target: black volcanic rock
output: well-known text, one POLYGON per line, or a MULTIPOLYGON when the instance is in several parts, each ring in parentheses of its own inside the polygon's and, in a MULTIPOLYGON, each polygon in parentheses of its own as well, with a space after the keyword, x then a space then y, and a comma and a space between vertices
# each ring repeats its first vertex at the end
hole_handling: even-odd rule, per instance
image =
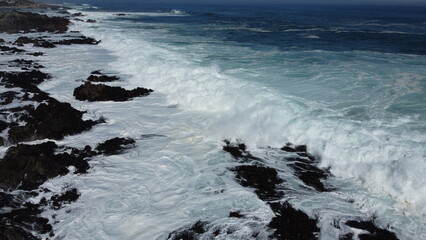
POLYGON ((45 67, 31 60, 19 59, 15 59, 17 60, 9 61, 9 67, 19 67, 24 70, 33 69, 38 69, 43 68, 45 67))
POLYGON ((92 38, 83 36, 79 36, 81 37, 77 37, 70 39, 64 39, 59 41, 53 42, 54 44, 63 45, 79 44, 96 45, 100 43, 100 40, 98 41, 92 38))
POLYGON ((317 226, 317 220, 309 218, 309 216, 303 212, 292 207, 287 201, 283 203, 270 203, 270 206, 276 216, 273 218, 269 224, 270 229, 271 228, 276 230, 271 237, 274 239, 283 240, 313 240, 318 239, 318 237, 320 230, 317 226))
POLYGON ((15 147, 11 147, 7 150, 6 154, 2 160, 0 160, 0 186, 4 189, 13 189, 17 188, 25 190, 32 190, 37 188, 48 179, 69 173, 68 166, 75 166, 75 173, 86 173, 89 167, 84 154, 69 153, 65 152, 56 154, 58 147, 54 142, 46 142, 41 144, 31 145, 19 144, 15 147))
POLYGON ((70 103, 63 103, 52 99, 47 103, 43 103, 39 105, 34 109, 29 111, 28 116, 24 119, 27 123, 26 125, 13 127, 9 131, 9 140, 13 142, 31 141, 39 139, 44 139, 46 138, 59 140, 64 138, 65 136, 80 133, 88 130, 98 122, 90 120, 82 120, 83 112, 77 110, 71 107, 70 103))
POLYGON ((91 73, 91 75, 86 79, 90 82, 112 82, 118 80, 120 79, 116 76, 108 76, 104 74, 103 74, 99 71, 95 71, 91 73))
POLYGON ((34 30, 38 31, 57 32, 64 32, 68 30, 68 24, 70 23, 68 19, 60 17, 49 17, 45 15, 35 13, 27 12, 22 12, 13 11, 9 12, 0 12, 0 32, 17 33, 22 31, 27 32, 34 30))
POLYGON ((4 46, 0 46, 0 51, 4 53, 1 54, 13 54, 25 52, 25 50, 13 47, 4 46))
POLYGON ((68 204, 76 201, 80 196, 76 188, 74 188, 67 190, 65 193, 59 194, 52 196, 50 200, 51 202, 52 207, 56 210, 60 209, 64 204, 68 204))
POLYGON ((247 148, 245 144, 243 143, 231 143, 230 141, 226 140, 224 140, 224 141, 226 145, 224 147, 223 145, 223 150, 231 154, 235 159, 244 161, 246 162, 252 160, 261 161, 261 159, 253 156, 245 149, 247 148))
POLYGON ((346 225, 350 227, 367 231, 368 233, 362 233, 357 236, 361 240, 398 240, 398 239, 394 233, 388 230, 380 228, 375 225, 373 221, 359 221, 351 220, 346 222, 346 225))
POLYGON ((126 90, 120 87, 113 87, 102 84, 91 84, 90 82, 86 82, 85 84, 78 87, 74 90, 74 95, 77 100, 83 101, 87 100, 88 101, 126 101, 135 97, 146 96, 150 94, 154 90, 142 88, 138 88, 131 90, 126 90))
POLYGON ((282 198, 283 194, 282 192, 277 190, 278 185, 285 182, 277 176, 277 172, 275 169, 264 166, 248 165, 242 165, 231 169, 235 174, 236 179, 243 187, 247 187, 254 188, 256 193, 260 199, 265 200, 274 200, 282 198))
MULTIPOLYGON (((22 88, 27 91, 33 92, 35 90, 34 86, 39 84, 47 79, 49 79, 52 77, 50 75, 42 72, 38 70, 31 70, 33 71, 19 72, 0 72, 0 84, 3 85, 8 88, 18 87, 22 88)), ((37 90, 38 93, 41 90, 37 90)))
POLYGON ((106 141, 97 145, 98 146, 94 149, 97 150, 100 154, 111 155, 118 154, 122 152, 123 150, 128 149, 134 146, 135 142, 136 141, 130 138, 118 138, 118 137, 106 141))
POLYGON ((295 153, 298 155, 295 157, 290 157, 284 158, 289 162, 289 166, 294 170, 296 176, 305 184, 313 188, 317 191, 324 192, 333 190, 324 185, 322 181, 326 179, 332 175, 328 170, 322 169, 317 166, 318 163, 315 157, 308 153, 306 145, 301 145, 291 146, 289 143, 280 150, 288 152, 295 153))

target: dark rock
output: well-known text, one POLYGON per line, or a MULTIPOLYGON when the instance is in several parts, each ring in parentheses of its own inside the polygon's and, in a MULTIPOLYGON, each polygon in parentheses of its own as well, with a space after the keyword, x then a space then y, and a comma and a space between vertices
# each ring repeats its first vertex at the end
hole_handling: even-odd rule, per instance
POLYGON ((201 221, 198 221, 188 227, 185 227, 179 230, 173 232, 168 235, 167 240, 196 240, 200 238, 201 234, 205 233, 207 231, 206 226, 209 223, 201 221))
POLYGON ((96 45, 100 43, 100 40, 98 41, 92 38, 83 36, 81 37, 70 39, 66 39, 54 42, 54 44, 63 45, 80 44, 96 45))
POLYGON ((61 17, 48 17, 48 16, 35 13, 27 12, 21 12, 14 11, 10 12, 0 12, 0 32, 17 33, 23 31, 27 32, 32 30, 41 31, 54 32, 58 31, 63 32, 67 31, 69 22, 69 20, 61 17))
POLYGON ((349 233, 339 236, 339 240, 353 240, 353 238, 354 234, 352 233, 349 233))
POLYGON ((32 38, 21 36, 23 37, 20 37, 13 43, 14 45, 23 46, 26 44, 28 44, 32 43, 34 47, 53 48, 57 47, 52 43, 51 42, 46 40, 42 37, 32 38))
POLYGON ((9 125, 8 123, 1 120, 0 121, 0 133, 4 131, 9 125))
POLYGON ((78 189, 72 188, 74 189, 67 190, 65 193, 57 195, 52 196, 50 200, 53 208, 56 210, 60 209, 64 204, 69 204, 76 201, 80 196, 80 195, 77 190, 78 189))
POLYGON ((61 153, 55 154, 59 147, 53 142, 46 142, 41 144, 31 145, 18 144, 16 147, 10 147, 7 151, 5 156, 0 162, 0 184, 2 188, 8 190, 17 188, 25 190, 32 190, 37 188, 48 179, 69 173, 68 166, 75 166, 75 173, 86 173, 89 168, 88 162, 84 160, 84 155, 81 155, 73 153, 61 153))
POLYGON ((5 91, 7 92, 0 93, 0 105, 6 105, 12 103, 15 98, 17 98, 18 92, 12 91, 5 91))
POLYGON ((40 65, 37 63, 31 60, 19 59, 14 60, 9 62, 9 67, 17 67, 29 69, 31 68, 36 69, 44 68, 44 66, 40 65))
POLYGON ((122 13, 118 13, 113 15, 120 16, 126 16, 127 14, 122 13))
POLYGON ((96 23, 97 21, 93 19, 89 19, 85 21, 88 23, 96 23))
POLYGON ((246 145, 243 143, 232 143, 227 140, 224 140, 225 144, 226 144, 223 148, 223 150, 229 153, 236 159, 246 161, 252 160, 261 161, 261 159, 253 156, 246 150, 246 145))
POLYGON ((39 84, 45 80, 51 78, 51 76, 38 70, 31 70, 33 71, 23 72, 0 72, 0 78, 1 80, 0 84, 3 85, 8 88, 18 87, 22 88, 27 91, 32 92, 39 92, 38 88, 34 86, 39 84))
POLYGON ((318 162, 315 157, 308 153, 306 145, 300 145, 292 146, 289 144, 280 149, 283 151, 295 153, 300 157, 290 157, 284 158, 291 163, 289 165, 294 171, 296 176, 305 184, 313 188, 317 191, 324 192, 334 190, 325 186, 322 181, 326 179, 332 175, 328 170, 317 167, 318 162))
POLYGON ((236 218, 241 218, 245 216, 243 215, 238 211, 232 211, 234 212, 230 212, 229 217, 236 218))
POLYGON ((92 101, 126 101, 135 97, 146 96, 150 94, 154 90, 142 88, 138 88, 131 90, 126 90, 120 87, 113 87, 102 84, 91 84, 90 82, 86 82, 85 84, 80 86, 75 89, 73 94, 77 100, 85 101, 83 100, 92 101))
POLYGON ((0 39, 0 44, 4 44, 5 42, 5 40, 1 38, 0 39))
POLYGON ((54 48, 57 46, 52 43, 48 41, 38 41, 36 42, 35 42, 33 46, 36 47, 50 48, 54 48))
MULTIPOLYGON (((22 46, 24 46, 24 44, 35 43, 37 40, 36 39, 23 36, 20 37, 13 42, 13 45, 22 46)), ((43 40, 42 38, 41 40, 43 40)))
POLYGON ((386 229, 383 229, 376 226, 373 221, 359 221, 351 220, 346 222, 346 225, 353 228, 364 230, 370 232, 368 233, 362 233, 357 236, 361 240, 398 240, 398 239, 394 233, 386 229))
POLYGON ((305 145, 293 145, 289 143, 287 143, 287 145, 281 148, 282 151, 298 153, 296 154, 302 157, 306 157, 313 161, 315 160, 315 157, 307 152, 307 146, 305 145))
POLYGON ((277 190, 278 185, 285 182, 277 176, 277 172, 275 169, 264 166, 246 165, 242 165, 231 169, 235 173, 235 177, 240 184, 244 187, 249 187, 254 188, 256 193, 260 199, 265 200, 276 200, 282 198, 283 192, 277 190))
POLYGON ((317 226, 317 220, 309 218, 309 216, 305 213, 292 207, 287 201, 283 203, 270 203, 270 206, 276 216, 273 218, 269 224, 269 227, 275 230, 275 231, 271 237, 275 239, 281 240, 301 240, 299 239, 307 240, 311 240, 318 239, 318 237, 320 230, 317 226))
POLYGON ((35 52, 33 53, 27 53, 27 55, 30 55, 38 57, 38 56, 42 56, 45 54, 42 52, 35 52))
POLYGON ((90 82, 111 82, 115 81, 119 79, 117 76, 108 76, 96 71, 95 70, 95 75, 92 71, 92 75, 91 75, 86 79, 90 82))
POLYGON ((103 143, 98 144, 95 150, 97 150, 100 154, 111 155, 118 154, 122 152, 123 150, 128 149, 133 147, 135 143, 135 140, 128 138, 118 138, 118 137, 106 141, 103 143))
POLYGON ((13 47, 4 46, 0 46, 0 51, 5 52, 9 54, 12 54, 25 52, 25 50, 13 47))
POLYGON ((78 12, 71 15, 75 17, 82 16, 86 16, 80 12, 78 12))
POLYGON ((88 130, 98 122, 90 120, 83 121, 82 118, 83 112, 77 110, 71 107, 70 103, 62 103, 51 98, 48 103, 42 103, 33 110, 29 110, 28 117, 24 120, 28 123, 24 126, 18 126, 14 127, 9 130, 9 140, 15 143, 25 141, 31 141, 39 139, 44 139, 46 138, 59 140, 64 138, 65 136, 80 133, 88 130))
MULTIPOLYGON (((42 234, 52 232, 52 227, 49 223, 49 220, 40 216, 41 212, 42 212, 39 205, 29 203, 25 203, 21 208, 12 210, 12 211, 6 213, 0 214, 0 226, 3 226, 3 227, 0 231, 4 231, 14 237, 17 233, 16 237, 29 237, 28 239, 37 239, 30 233, 33 231, 42 234)), ((14 239, 16 238, 9 238, 14 239)))
POLYGON ((5 224, 0 223, 0 239, 3 240, 40 240, 40 239, 31 234, 29 231, 26 231, 18 227, 13 226, 5 224))
POLYGON ((71 13, 65 10, 62 10, 57 12, 60 14, 67 14, 67 15, 71 13))

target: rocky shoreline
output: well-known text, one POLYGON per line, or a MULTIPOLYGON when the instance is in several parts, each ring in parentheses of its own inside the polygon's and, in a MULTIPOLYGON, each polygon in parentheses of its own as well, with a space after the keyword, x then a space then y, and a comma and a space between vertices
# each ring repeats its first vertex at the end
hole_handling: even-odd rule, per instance
MULTIPOLYGON (((72 17, 69 13, 66 17, 50 17, 46 15, 29 12, 13 11, 0 12, 0 32, 9 33, 20 33, 18 38, 13 41, 6 41, 0 38, 0 55, 16 56, 15 60, 10 61, 0 72, 0 86, 5 90, 0 93, 0 146, 9 147, 0 162, 0 239, 10 240, 23 239, 37 239, 41 236, 55 237, 51 221, 41 215, 46 209, 59 210, 64 205, 69 204, 77 200, 81 194, 74 188, 66 189, 60 194, 55 194, 48 198, 43 197, 37 204, 29 200, 51 190, 39 188, 46 180, 70 173, 71 166, 73 174, 86 174, 90 167, 89 160, 95 156, 120 154, 124 149, 131 148, 136 142, 132 139, 117 137, 98 144, 93 151, 91 146, 86 146, 83 150, 64 146, 59 146, 51 140, 60 140, 69 135, 73 135, 88 131, 96 125, 105 123, 105 119, 83 120, 84 112, 75 109, 68 103, 58 101, 47 93, 39 89, 37 85, 45 81, 55 81, 54 77, 41 71, 44 67, 35 60, 26 59, 26 56, 43 56, 42 48, 54 48, 58 45, 87 44, 95 45, 100 42, 82 35, 66 35, 72 17), (34 38, 25 35, 36 32, 47 32, 57 35, 55 41, 50 40, 48 36, 34 38), (29 52, 20 48, 26 45, 32 45, 38 52, 29 52), (31 142, 36 140, 43 141, 36 144, 24 142, 31 142), (20 71, 7 69, 7 68, 20 69, 20 71)), ((142 88, 127 90, 102 84, 94 84, 90 82, 109 82, 118 80, 118 77, 109 77, 95 70, 81 88, 75 90, 76 98, 80 100, 99 101, 126 101, 136 97, 149 95, 153 90, 142 88)), ((41 7, 39 3, 31 5, 27 1, 22 1, 20 7, 27 8, 41 7)), ((16 5, 7 7, 19 7, 16 5)))
MULTIPOLYGON (((41 215, 47 209, 56 211, 78 200, 81 194, 78 189, 71 187, 63 190, 60 194, 54 192, 45 198, 43 194, 51 190, 40 187, 49 179, 69 174, 86 174, 90 167, 90 160, 95 157, 121 154, 138 143, 134 139, 118 136, 93 146, 88 145, 81 149, 57 144, 56 140, 88 131, 100 124, 104 124, 109 120, 102 118, 85 120, 83 112, 76 109, 69 103, 59 101, 40 89, 38 85, 45 81, 55 81, 55 77, 43 72, 43 65, 27 56, 35 57, 44 55, 43 49, 55 48, 61 45, 83 44, 96 45, 100 41, 77 34, 69 35, 68 28, 71 19, 78 21, 79 14, 72 15, 63 11, 59 12, 65 17, 52 17, 35 13, 9 11, 0 13, 0 32, 21 34, 12 41, 0 40, 0 55, 15 56, 15 59, 2 66, 0 73, 0 85, 4 90, 0 95, 0 146, 8 148, 0 160, 0 240, 52 238, 56 236, 53 230, 55 215, 46 218, 41 215), (46 32, 57 35, 54 40, 46 36, 34 37, 26 34, 36 32, 46 32), (32 46, 35 51, 30 52, 20 47, 32 46), (29 200, 37 197, 41 198, 37 203, 29 200)), ((235 160, 236 166, 225 170, 233 174, 236 182, 251 191, 270 208, 274 215, 270 221, 264 226, 270 234, 266 238, 271 239, 319 239, 322 230, 318 224, 318 216, 313 216, 296 207, 288 197, 294 193, 286 185, 288 180, 282 177, 282 170, 269 165, 267 160, 250 153, 244 143, 224 140, 223 151, 229 153, 228 157, 235 160)), ((328 179, 333 177, 329 171, 319 167, 319 160, 309 152, 306 146, 287 143, 281 149, 269 149, 275 152, 292 154, 282 160, 282 164, 288 167, 302 189, 306 189, 315 194, 335 191, 335 187, 329 184, 328 179)), ((74 89, 73 96, 80 101, 108 101, 117 102, 130 101, 138 97, 148 96, 154 90, 141 87, 129 90, 107 84, 116 81, 121 81, 119 76, 105 74, 99 70, 93 69, 82 85, 74 89)), ((361 219, 336 219, 334 223, 337 228, 342 228, 340 239, 384 239, 389 240, 398 239, 391 229, 380 228, 371 216, 361 219)), ((188 239, 213 238, 221 234, 233 233, 233 229, 225 228, 203 220, 196 220, 191 224, 170 232, 165 239, 188 239)), ((229 213, 229 219, 241 219, 248 218, 243 211, 236 210, 229 213)), ((259 233, 253 233, 253 238, 257 238, 259 233)))

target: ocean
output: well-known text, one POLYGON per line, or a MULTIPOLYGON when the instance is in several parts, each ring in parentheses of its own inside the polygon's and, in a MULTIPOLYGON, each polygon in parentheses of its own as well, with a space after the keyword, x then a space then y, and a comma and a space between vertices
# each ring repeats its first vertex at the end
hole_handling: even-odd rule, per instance
POLYGON ((220 6, 117 4, 75 5, 70 12, 83 12, 82 20, 94 19, 97 23, 75 22, 71 29, 102 41, 98 46, 72 46, 49 50, 45 60, 52 67, 45 70, 61 80, 42 83, 41 88, 60 100, 69 102, 92 117, 104 117, 109 121, 90 132, 65 138, 61 143, 79 147, 118 136, 135 138, 137 147, 122 155, 92 159, 90 173, 82 176, 72 175, 50 180, 45 185, 53 188, 69 184, 76 187, 83 195, 68 209, 56 213, 55 232, 66 239, 165 239, 169 232, 200 219, 233 230, 230 234, 219 235, 216 239, 263 239, 267 235, 265 227, 273 215, 269 207, 250 190, 239 185, 229 170, 238 163, 222 149, 225 139, 244 143, 254 156, 264 159, 267 165, 279 170, 279 175, 287 181, 285 199, 311 216, 317 216, 322 239, 338 239, 340 231, 336 225, 341 219, 360 218, 374 218, 378 225, 391 228, 400 239, 426 239, 426 8, 365 6, 220 6), (70 90, 79 85, 76 81, 96 69, 120 76, 122 81, 113 84, 127 88, 143 87, 155 89, 149 97, 119 103, 97 102, 80 102, 74 99, 70 90), (306 145, 309 152, 319 159, 319 166, 329 170, 333 176, 326 181, 335 190, 327 192, 318 192, 303 186, 283 161, 287 153, 275 151, 288 143, 306 145), (251 217, 238 219, 228 218, 229 212, 238 210, 251 217))

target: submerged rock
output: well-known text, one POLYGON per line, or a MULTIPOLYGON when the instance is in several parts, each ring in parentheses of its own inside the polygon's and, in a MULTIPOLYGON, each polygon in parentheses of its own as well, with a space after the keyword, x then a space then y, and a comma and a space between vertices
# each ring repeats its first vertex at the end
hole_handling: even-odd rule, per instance
POLYGON ((124 151, 122 150, 128 149, 134 146, 135 142, 136 141, 130 138, 118 138, 118 137, 106 141, 97 145, 98 146, 94 149, 97 150, 100 154, 111 155, 118 154, 122 152, 124 151))
POLYGON ((0 162, 0 187, 7 190, 18 188, 18 189, 29 190, 36 189, 48 179, 66 174, 69 172, 68 167, 73 165, 75 169, 75 173, 86 173, 89 168, 88 162, 84 159, 86 155, 82 152, 78 151, 73 153, 55 153, 59 147, 53 142, 46 142, 41 144, 31 145, 19 144, 15 147, 10 147, 7 151, 5 157, 0 162))
POLYGON ((46 15, 28 12, 22 12, 13 11, 9 12, 0 12, 0 32, 14 33, 23 32, 21 31, 28 32, 34 30, 38 31, 57 32, 64 32, 68 30, 68 25, 70 22, 68 19, 60 17, 49 17, 46 15))
POLYGON ((150 94, 154 90, 142 88, 138 88, 131 90, 126 90, 120 87, 113 87, 102 84, 94 84, 87 82, 74 90, 74 95, 77 100, 85 101, 83 100, 92 101, 126 101, 135 97, 146 96, 150 94))
POLYGON ((292 207, 287 201, 283 203, 270 203, 270 206, 276 216, 273 218, 269 224, 269 227, 275 230, 275 231, 271 237, 275 239, 281 240, 313 240, 318 239, 319 234, 320 230, 317 226, 317 220, 311 219, 308 215, 303 212, 292 207))

